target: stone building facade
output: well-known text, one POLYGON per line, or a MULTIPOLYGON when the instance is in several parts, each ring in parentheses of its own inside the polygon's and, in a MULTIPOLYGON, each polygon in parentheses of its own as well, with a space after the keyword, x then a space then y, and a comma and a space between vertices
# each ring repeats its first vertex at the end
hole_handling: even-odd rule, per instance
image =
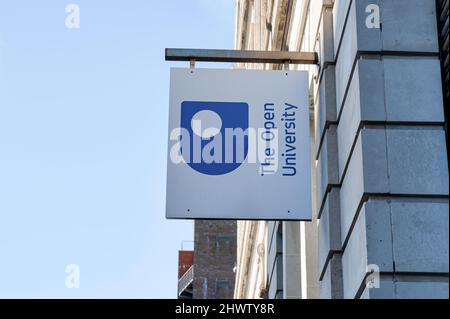
MULTIPOLYGON (((239 0, 236 4, 235 49, 314 51, 319 54, 319 64, 315 66, 290 66, 290 69, 309 70, 310 86, 313 211, 313 222, 276 222, 246 221, 238 222, 238 247, 235 298, 267 297, 272 298, 448 298, 449 244, 448 166, 440 56, 444 56, 439 46, 437 4, 434 0, 239 0)), ((238 64, 237 68, 281 68, 277 65, 238 64)))

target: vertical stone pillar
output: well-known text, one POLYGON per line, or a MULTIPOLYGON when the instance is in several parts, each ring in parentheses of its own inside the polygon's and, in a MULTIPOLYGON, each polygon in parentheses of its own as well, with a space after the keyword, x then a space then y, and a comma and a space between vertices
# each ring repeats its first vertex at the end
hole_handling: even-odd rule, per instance
MULTIPOLYGON (((335 203, 339 202, 343 293, 344 298, 448 298, 449 247, 448 180, 448 164, 444 131, 443 105, 436 20, 436 5, 434 0, 335 0, 333 12, 334 57, 335 61, 338 168, 337 185, 341 186, 335 203)), ((321 237, 331 236, 330 224, 321 237)))
POLYGON ((317 93, 315 97, 315 154, 317 177, 316 201, 318 224, 318 268, 320 284, 320 298, 329 298, 338 299, 343 297, 342 270, 341 258, 342 254, 340 216, 340 204, 339 159, 337 132, 338 127, 336 101, 336 72, 334 54, 333 12, 331 2, 325 1, 322 11, 322 15, 319 24, 316 45, 316 49, 319 53, 320 67, 317 77, 317 93))

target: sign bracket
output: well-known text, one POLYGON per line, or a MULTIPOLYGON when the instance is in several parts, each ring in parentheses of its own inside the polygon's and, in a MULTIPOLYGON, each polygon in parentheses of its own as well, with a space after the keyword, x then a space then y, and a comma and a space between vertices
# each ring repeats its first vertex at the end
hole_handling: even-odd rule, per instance
POLYGON ((302 52, 280 51, 265 51, 243 50, 229 50, 207 49, 195 49, 173 48, 165 48, 165 61, 190 61, 191 69, 196 61, 203 62, 220 62, 243 63, 261 63, 282 64, 285 66, 291 64, 304 64, 315 65, 319 64, 318 54, 315 52, 302 52))

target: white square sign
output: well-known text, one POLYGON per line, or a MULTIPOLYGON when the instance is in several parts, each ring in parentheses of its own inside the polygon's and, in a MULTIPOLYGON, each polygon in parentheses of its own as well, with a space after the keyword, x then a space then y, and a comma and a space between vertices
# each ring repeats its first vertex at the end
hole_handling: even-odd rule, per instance
POLYGON ((310 141, 308 99, 308 74, 304 71, 209 69, 196 69, 175 68, 171 70, 170 91, 169 137, 167 171, 166 217, 184 219, 295 220, 311 220, 310 141))

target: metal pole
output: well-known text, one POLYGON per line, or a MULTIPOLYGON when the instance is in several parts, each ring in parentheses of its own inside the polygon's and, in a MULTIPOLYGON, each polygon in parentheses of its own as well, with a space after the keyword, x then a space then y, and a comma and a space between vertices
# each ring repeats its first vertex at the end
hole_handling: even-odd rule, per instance
POLYGON ((166 48, 165 51, 165 61, 190 61, 194 60, 198 62, 226 62, 259 63, 290 64, 318 64, 318 54, 315 52, 300 52, 278 51, 257 51, 235 50, 194 49, 166 48))

